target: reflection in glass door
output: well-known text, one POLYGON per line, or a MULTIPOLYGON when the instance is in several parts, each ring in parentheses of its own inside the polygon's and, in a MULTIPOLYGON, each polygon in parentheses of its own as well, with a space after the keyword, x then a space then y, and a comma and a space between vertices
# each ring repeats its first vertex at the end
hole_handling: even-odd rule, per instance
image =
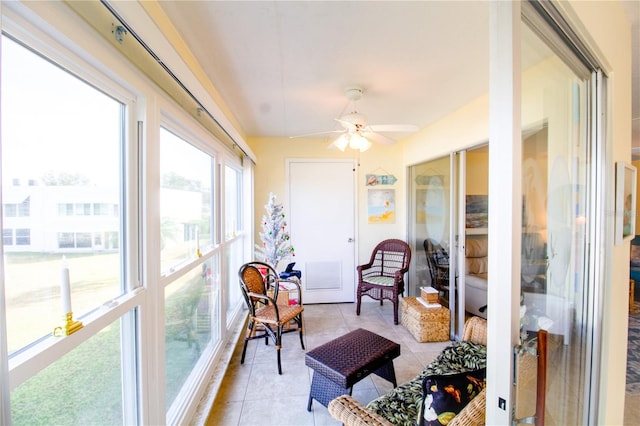
MULTIPOLYGON (((591 219, 587 216, 588 173, 593 167, 588 158, 588 141, 586 129, 587 95, 590 73, 587 69, 581 71, 574 60, 571 67, 553 51, 526 25, 522 25, 522 114, 523 131, 522 150, 522 237, 521 270, 521 342, 526 346, 536 346, 536 332, 541 329, 548 331, 546 385, 543 390, 546 394, 546 413, 536 413, 535 400, 516 400, 516 418, 520 419, 534 415, 543 416, 548 424, 587 424, 588 415, 585 406, 587 377, 591 360, 588 356, 588 334, 593 324, 586 314, 589 310, 587 295, 594 290, 584 272, 588 262, 585 246, 589 236, 586 232, 586 225, 591 219)), ((518 393, 536 388, 535 373, 532 380, 521 379, 516 385, 518 393)))
POLYGON ((441 303, 448 304, 449 290, 450 217, 450 158, 448 156, 410 167, 410 216, 410 241, 414 259, 411 263, 409 296, 416 296, 420 295, 420 287, 431 286, 439 291, 441 303))

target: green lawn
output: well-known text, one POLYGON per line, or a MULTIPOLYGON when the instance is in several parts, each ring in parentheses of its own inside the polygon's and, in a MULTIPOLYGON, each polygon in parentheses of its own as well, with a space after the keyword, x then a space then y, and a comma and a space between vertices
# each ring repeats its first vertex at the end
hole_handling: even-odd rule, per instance
MULTIPOLYGON (((120 322, 115 322, 12 391, 11 400, 12 419, 15 425, 47 425, 62 424, 107 425, 122 424, 120 322)), ((48 334, 61 320, 60 295, 59 289, 61 256, 49 254, 8 253, 6 257, 7 308, 10 348, 16 350, 48 334)), ((167 408, 174 400, 199 358, 202 350, 211 340, 211 329, 206 323, 204 327, 197 319, 211 318, 210 308, 218 305, 210 299, 210 290, 200 271, 194 271, 168 287, 166 299, 166 334, 165 339, 167 408)), ((120 294, 119 275, 119 253, 67 256, 72 285, 72 304, 74 312, 87 312, 120 294)))

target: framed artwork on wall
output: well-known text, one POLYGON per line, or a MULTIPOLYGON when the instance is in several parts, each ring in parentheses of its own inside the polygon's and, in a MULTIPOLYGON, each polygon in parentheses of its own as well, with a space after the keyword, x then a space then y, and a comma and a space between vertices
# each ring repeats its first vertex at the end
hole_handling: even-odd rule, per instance
POLYGON ((616 162, 616 169, 615 230, 615 243, 620 245, 623 241, 635 237, 636 211, 636 193, 637 171, 636 167, 630 164, 623 162, 616 162))
POLYGON ((368 189, 368 223, 373 224, 391 224, 395 223, 395 189, 368 189))

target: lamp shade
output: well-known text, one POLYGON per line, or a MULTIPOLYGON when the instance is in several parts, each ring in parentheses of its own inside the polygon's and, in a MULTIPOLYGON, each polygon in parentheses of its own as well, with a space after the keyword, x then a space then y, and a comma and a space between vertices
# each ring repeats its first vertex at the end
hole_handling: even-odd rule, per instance
POLYGON ((363 152, 369 149, 372 145, 372 143, 368 140, 366 138, 362 137, 362 140, 360 146, 360 152, 363 152))
POLYGON ((342 134, 341 136, 336 139, 333 143, 333 145, 342 151, 344 151, 346 147, 349 143, 349 136, 346 134, 342 134))
POLYGON ((363 145, 367 142, 366 139, 357 133, 353 133, 355 134, 352 134, 350 139, 349 142, 349 147, 353 149, 360 150, 363 145))

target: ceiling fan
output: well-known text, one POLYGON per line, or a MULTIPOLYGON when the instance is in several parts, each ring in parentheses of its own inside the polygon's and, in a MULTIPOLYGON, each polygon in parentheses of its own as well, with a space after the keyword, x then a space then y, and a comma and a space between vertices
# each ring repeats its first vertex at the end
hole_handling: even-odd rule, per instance
POLYGON ((348 87, 345 92, 347 99, 353 103, 353 111, 340 117, 335 120, 342 125, 343 129, 315 133, 297 136, 292 137, 300 137, 332 133, 342 133, 329 146, 329 148, 337 148, 344 151, 347 146, 353 149, 363 152, 371 147, 372 141, 386 145, 391 145, 397 142, 393 139, 381 134, 380 132, 413 132, 418 130, 418 127, 414 125, 389 124, 383 125, 371 125, 367 124, 366 116, 358 112, 355 106, 356 101, 360 100, 363 94, 363 90, 359 87, 348 87))

